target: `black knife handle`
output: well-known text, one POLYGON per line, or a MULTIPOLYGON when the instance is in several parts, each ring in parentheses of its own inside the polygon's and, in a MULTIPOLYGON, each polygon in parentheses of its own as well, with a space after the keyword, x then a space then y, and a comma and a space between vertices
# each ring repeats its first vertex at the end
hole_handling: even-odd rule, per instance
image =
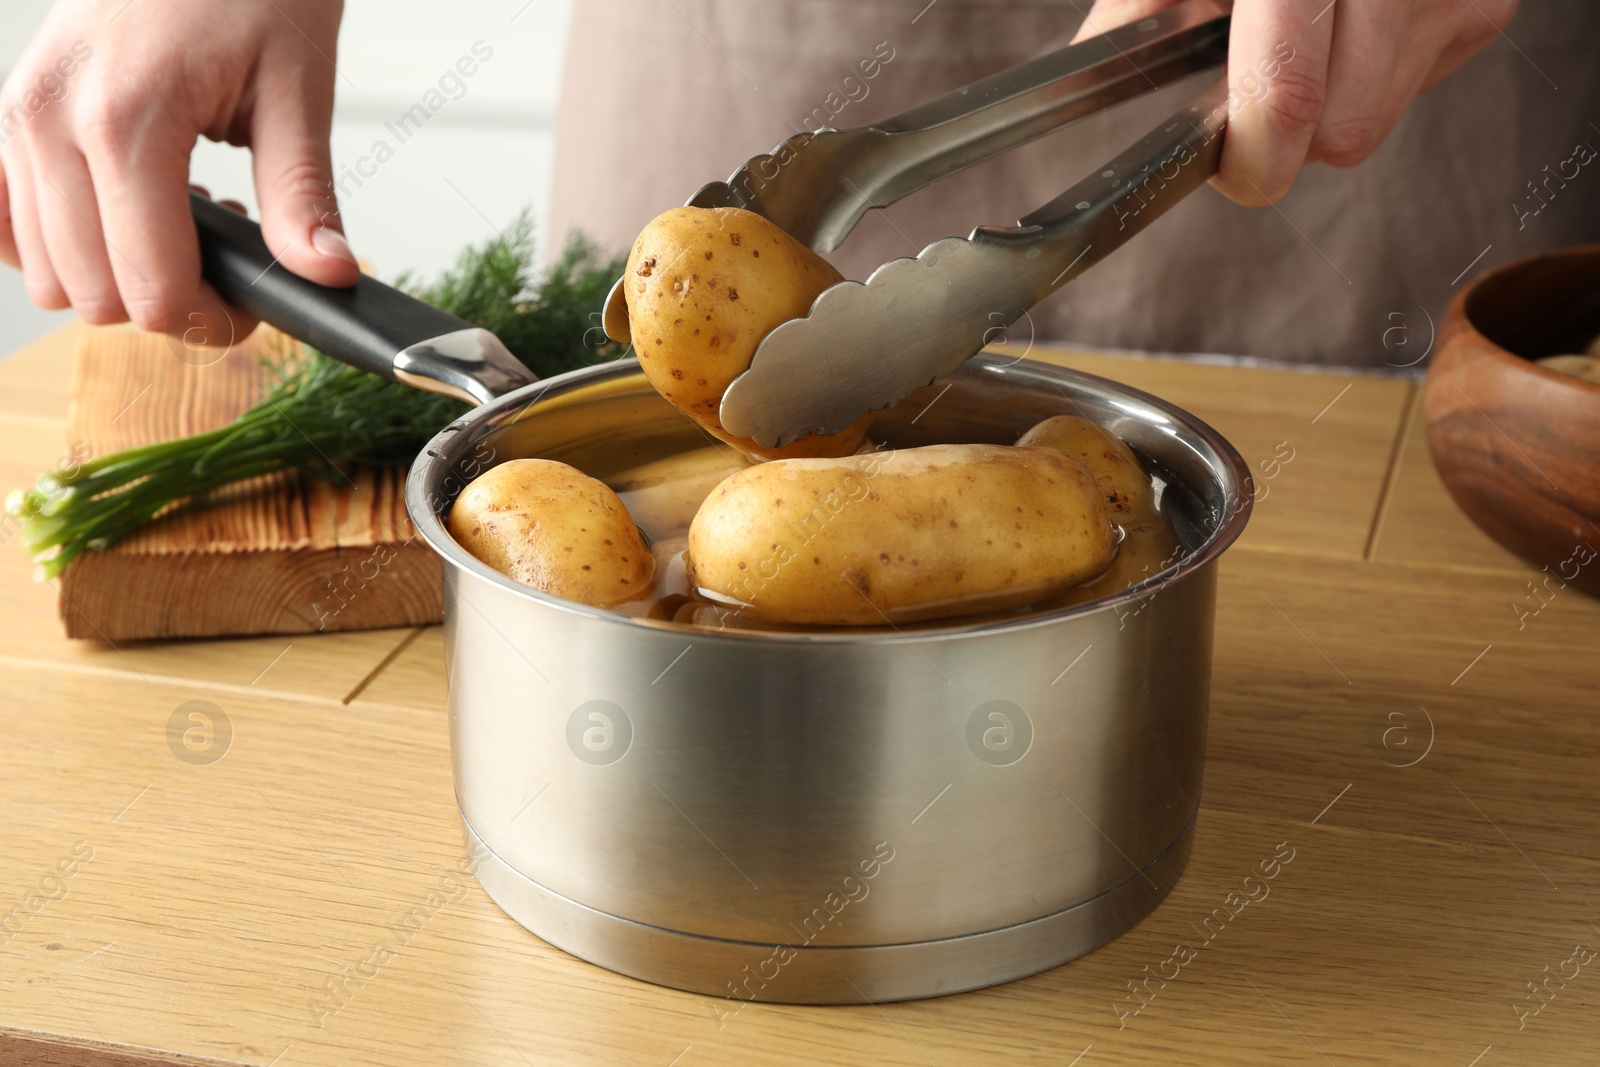
POLYGON ((279 263, 266 244, 258 224, 239 213, 192 192, 189 199, 199 238, 203 275, 224 300, 342 362, 393 380, 397 355, 413 345, 473 327, 469 323, 365 275, 351 288, 331 288, 301 278, 279 263))

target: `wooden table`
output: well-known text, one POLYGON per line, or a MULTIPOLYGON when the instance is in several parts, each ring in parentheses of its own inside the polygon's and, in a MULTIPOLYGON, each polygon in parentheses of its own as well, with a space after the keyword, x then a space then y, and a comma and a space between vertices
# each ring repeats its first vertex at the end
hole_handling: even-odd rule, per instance
MULTIPOLYGON (((0 1059, 32 1063, 465 1064, 752 1064, 1445 1063, 1597 1062, 1600 967, 1574 948, 1600 949, 1600 604, 1572 590, 1530 596, 1532 569, 1490 543, 1454 509, 1432 471, 1417 420, 1418 386, 1404 380, 1063 353, 1048 356, 1161 394, 1214 423, 1256 465, 1267 488, 1248 531, 1222 564, 1207 786, 1192 863, 1172 897, 1132 933, 1072 965, 995 989, 914 1004, 829 1008, 754 1005, 719 1021, 720 1002, 623 979, 552 949, 510 921, 460 870, 461 844, 451 782, 438 629, 116 647, 61 638, 53 590, 36 584, 16 543, 0 551, 0 688, 5 694, 0 922, 0 1059), (1294 854, 1261 901, 1247 905, 1168 982, 1130 987, 1166 962, 1283 842, 1294 854), (204 700, 225 712, 232 737, 220 761, 184 763, 168 741, 175 711, 204 700), (420 905, 430 917, 410 941, 331 1012, 316 1007, 327 982, 353 973, 385 926, 420 905), (1519 621, 1512 602, 1543 608, 1519 621)), ((1 484, 22 485, 62 454, 69 330, 0 364, 1 484)))

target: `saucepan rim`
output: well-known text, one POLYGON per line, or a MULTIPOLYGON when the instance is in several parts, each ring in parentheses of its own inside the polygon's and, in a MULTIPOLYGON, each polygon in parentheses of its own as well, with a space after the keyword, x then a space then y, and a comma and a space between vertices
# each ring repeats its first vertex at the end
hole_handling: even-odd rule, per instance
POLYGON ((1112 610, 1120 605, 1151 596, 1211 563, 1239 537, 1253 509, 1249 467, 1235 447, 1211 426, 1186 410, 1145 392, 1099 376, 1039 361, 981 354, 966 362, 955 376, 989 374, 1002 379, 1039 379, 1079 384, 1156 410, 1172 425, 1203 444, 1219 462, 1206 465, 1226 472, 1222 487, 1228 514, 1204 542, 1171 568, 1122 592, 1060 609, 975 623, 954 621, 949 625, 920 627, 908 634, 896 628, 799 631, 719 630, 629 616, 603 608, 568 601, 531 588, 485 565, 458 545, 431 504, 428 483, 438 466, 452 462, 464 434, 508 410, 612 378, 643 376, 636 360, 629 358, 575 370, 527 385, 465 414, 435 435, 415 460, 406 480, 405 505, 418 535, 439 555, 442 561, 528 603, 604 623, 709 640, 755 641, 797 645, 902 643, 910 639, 918 644, 1027 630, 1112 610))

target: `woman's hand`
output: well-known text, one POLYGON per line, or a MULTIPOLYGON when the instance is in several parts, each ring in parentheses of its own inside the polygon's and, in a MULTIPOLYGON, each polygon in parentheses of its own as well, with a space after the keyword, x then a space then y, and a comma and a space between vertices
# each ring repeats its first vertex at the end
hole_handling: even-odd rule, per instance
POLYGON ((148 329, 184 328, 183 312, 208 291, 201 283, 198 247, 187 201, 189 158, 199 136, 251 147, 263 230, 270 248, 291 271, 326 285, 349 286, 358 278, 357 261, 343 238, 333 190, 329 148, 340 0, 59 0, 0 90, 0 258, 23 269, 31 299, 46 309, 72 306, 92 324, 131 320, 148 329))
MULTIPOLYGON (((1212 184, 1230 198, 1249 207, 1272 202, 1285 195, 1303 163, 1317 161, 1343 167, 1361 163, 1377 149, 1415 95, 1446 77, 1489 42, 1514 15, 1515 0, 1234 0, 1229 51, 1229 83, 1241 105, 1230 117, 1220 169, 1212 184)), ((1135 20, 1172 5, 1177 0, 1096 0, 1079 34, 1080 39, 1135 20)))

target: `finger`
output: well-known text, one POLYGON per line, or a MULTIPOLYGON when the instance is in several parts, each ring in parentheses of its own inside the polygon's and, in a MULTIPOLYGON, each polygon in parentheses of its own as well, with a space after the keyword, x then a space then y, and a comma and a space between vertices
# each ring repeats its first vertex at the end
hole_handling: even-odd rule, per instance
POLYGON ((1339 4, 1321 0, 1238 0, 1234 7, 1229 46, 1230 115, 1219 172, 1212 183, 1227 196, 1244 205, 1257 206, 1276 201, 1286 193, 1305 159, 1323 111, 1330 49, 1339 4))
MULTIPOLYGON (((1411 2, 1387 0, 1343 0, 1326 16, 1335 22, 1328 69, 1326 103, 1310 145, 1308 158, 1343 167, 1358 165, 1378 147, 1400 113, 1394 105, 1402 66, 1416 66, 1415 54, 1426 46, 1411 21, 1411 2)), ((1403 94, 1406 100, 1415 92, 1414 84, 1403 94)))
MULTIPOLYGON (((1312 154, 1336 165, 1352 165, 1378 147, 1397 122, 1416 95, 1441 81, 1491 41, 1515 8, 1515 0, 1502 0, 1498 5, 1492 4, 1473 4, 1466 8, 1408 3, 1404 13, 1408 21, 1403 34, 1376 24, 1361 35, 1360 47, 1387 53, 1392 72, 1388 78, 1386 98, 1369 107, 1373 128, 1366 153, 1342 150, 1339 141, 1360 141, 1355 137, 1335 137, 1332 145, 1322 144, 1325 132, 1321 127, 1313 143, 1312 154)), ((1382 7, 1371 11, 1371 4, 1350 9, 1337 25, 1331 66, 1328 116, 1342 110, 1346 97, 1357 98, 1343 87, 1344 78, 1339 72, 1345 49, 1345 25, 1358 21, 1353 15, 1381 24, 1382 7)), ((1348 78, 1351 88, 1357 90, 1364 80, 1376 85, 1378 78, 1348 78)))
POLYGON ((176 313, 167 321, 164 332, 182 344, 184 351, 197 357, 194 361, 204 364, 213 362, 249 336, 259 324, 258 319, 224 300, 210 284, 202 279, 193 298, 185 301, 176 313))
POLYGON ((1088 12, 1071 43, 1102 34, 1109 30, 1132 22, 1175 4, 1179 0, 1096 0, 1088 12))
POLYGON ((1417 91, 1424 91, 1451 74, 1493 40, 1509 22, 1517 6, 1514 2, 1503 2, 1498 5, 1488 5, 1487 10, 1480 8, 1458 13, 1462 20, 1454 36, 1422 78, 1417 91))
POLYGON ((221 308, 224 314, 230 343, 236 345, 251 335, 260 324, 260 320, 252 315, 225 301, 209 283, 202 280, 200 288, 200 303, 221 308))
POLYGON ((51 263, 37 216, 32 169, 27 156, 19 147, 5 154, 13 234, 29 297, 38 307, 53 310, 68 308, 69 302, 51 263))
POLYGON ((323 285, 343 287, 355 284, 360 274, 356 258, 345 239, 333 188, 329 142, 330 114, 307 103, 299 92, 266 92, 257 105, 251 133, 255 180, 263 235, 271 251, 290 271, 323 285))
POLYGON ((13 268, 20 267, 20 259, 18 255, 11 222, 11 212, 9 191, 3 161, 0 161, 0 260, 13 268))
POLYGON ((178 127, 132 129, 131 125, 101 124, 97 129, 106 130, 85 142, 85 157, 97 193, 102 231, 111 250, 110 263, 127 315, 145 330, 162 331, 199 292, 200 270, 198 243, 188 204, 187 165, 196 135, 181 133, 178 127))
POLYGON ((99 218, 94 188, 86 162, 74 146, 48 137, 37 142, 32 156, 39 217, 50 259, 69 300, 83 320, 96 325, 127 321, 127 315, 122 303, 99 218))
POLYGON ((1431 88, 1452 74, 1476 54, 1482 48, 1482 42, 1469 46, 1453 45, 1444 51, 1427 73, 1418 87, 1418 94, 1431 88))

